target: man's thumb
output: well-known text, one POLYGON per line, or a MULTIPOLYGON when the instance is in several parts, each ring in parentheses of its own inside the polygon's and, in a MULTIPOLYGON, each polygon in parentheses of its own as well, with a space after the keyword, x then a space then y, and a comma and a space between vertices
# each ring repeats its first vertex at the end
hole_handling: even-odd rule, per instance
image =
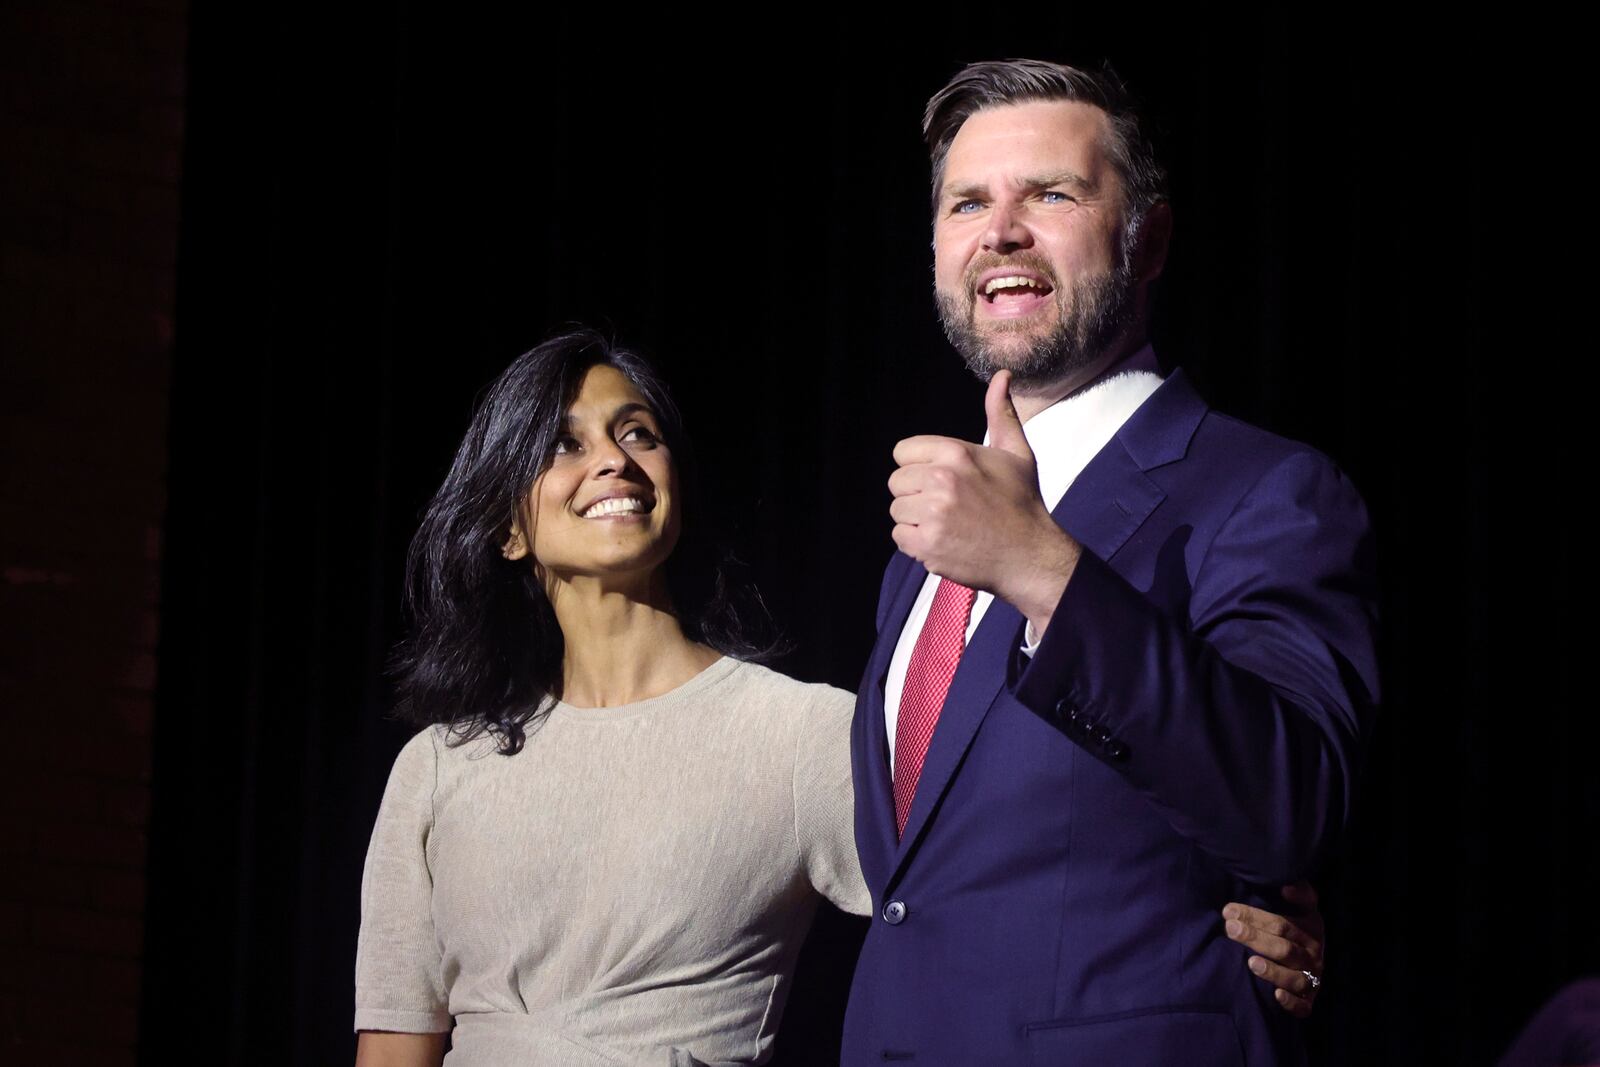
POLYGON ((1021 422, 1010 396, 1011 373, 1006 370, 995 372, 989 384, 985 399, 989 447, 997 448, 1033 462, 1034 455, 1024 435, 1021 422))

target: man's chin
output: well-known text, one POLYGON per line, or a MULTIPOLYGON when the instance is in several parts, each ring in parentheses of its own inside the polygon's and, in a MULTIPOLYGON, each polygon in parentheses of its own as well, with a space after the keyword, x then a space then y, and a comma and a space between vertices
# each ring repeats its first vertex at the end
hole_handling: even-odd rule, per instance
POLYGON ((948 339, 975 376, 986 382, 999 370, 1011 370, 1017 385, 1023 386, 1054 377, 1058 369, 1055 317, 1044 312, 1024 318, 985 319, 971 306, 960 309, 959 318, 951 314, 957 310, 953 301, 941 300, 941 321, 948 339))
POLYGON ((1042 350, 1050 337, 1045 330, 1029 331, 1012 330, 1000 332, 973 332, 968 334, 969 345, 963 348, 963 354, 974 371, 986 378, 999 370, 1009 370, 1019 378, 1032 378, 1044 370, 1051 361, 1048 357, 1041 359, 1042 350))
POLYGON ((995 369, 1005 369, 1016 370, 1036 362, 1038 349, 1048 336, 1042 331, 1029 333, 1011 332, 999 334, 976 334, 977 343, 986 360, 994 365, 995 369))

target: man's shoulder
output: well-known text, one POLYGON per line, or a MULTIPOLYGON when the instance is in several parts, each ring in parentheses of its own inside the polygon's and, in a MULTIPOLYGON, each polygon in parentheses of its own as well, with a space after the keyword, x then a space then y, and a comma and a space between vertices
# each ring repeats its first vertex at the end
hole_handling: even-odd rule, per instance
POLYGON ((1185 460, 1149 474, 1168 491, 1173 502, 1197 516, 1207 515, 1221 522, 1225 516, 1254 521, 1246 517, 1259 513, 1313 515, 1359 530, 1368 528, 1367 508, 1357 487, 1333 459, 1314 447, 1213 409, 1207 411, 1193 435, 1185 460))
POLYGON ((1282 435, 1213 408, 1208 408, 1197 427, 1192 443, 1194 448, 1205 451, 1220 451, 1240 458, 1259 468, 1273 467, 1295 456, 1307 463, 1333 465, 1333 461, 1313 446, 1282 435))
POLYGON ((1245 497, 1257 494, 1304 496, 1341 501, 1340 506, 1362 507, 1359 494, 1336 462, 1313 446, 1267 429, 1208 405, 1188 381, 1171 382, 1179 396, 1167 398, 1164 409, 1148 413, 1158 416, 1136 430, 1145 441, 1128 443, 1131 452, 1142 447, 1146 454, 1142 456, 1144 472, 1168 492, 1193 497, 1197 507, 1228 510, 1245 497), (1149 441, 1157 441, 1166 454, 1156 454, 1149 441), (1168 437, 1162 440, 1163 424, 1169 421, 1177 425, 1164 427, 1168 437))
POLYGON ((1168 450, 1167 454, 1142 457, 1160 466, 1163 461, 1198 461, 1204 464, 1224 463, 1236 474, 1248 476, 1253 471, 1257 476, 1284 463, 1334 469, 1333 460, 1312 446, 1262 427, 1212 406, 1181 369, 1175 371, 1152 397, 1146 408, 1124 425, 1123 432, 1139 440, 1128 441, 1129 447, 1151 452, 1151 442, 1159 441, 1168 450))

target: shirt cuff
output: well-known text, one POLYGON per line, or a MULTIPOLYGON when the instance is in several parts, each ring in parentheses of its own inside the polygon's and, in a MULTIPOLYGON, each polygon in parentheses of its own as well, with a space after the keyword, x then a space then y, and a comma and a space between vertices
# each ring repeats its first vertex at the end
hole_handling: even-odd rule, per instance
POLYGON ((387 1009, 358 1006, 356 1010, 353 1029, 358 1032, 363 1030, 404 1033, 447 1033, 452 1030, 453 1020, 448 1011, 387 1009))
POLYGON ((1037 651, 1043 638, 1035 634, 1031 620, 1025 620, 1024 641, 1021 647, 1021 652, 1031 659, 1037 651))

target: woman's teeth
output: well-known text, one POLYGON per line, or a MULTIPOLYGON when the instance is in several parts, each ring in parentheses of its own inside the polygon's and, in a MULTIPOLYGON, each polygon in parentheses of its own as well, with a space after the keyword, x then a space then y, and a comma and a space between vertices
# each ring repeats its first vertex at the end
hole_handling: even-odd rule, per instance
POLYGON ((582 518, 596 518, 622 514, 644 513, 647 509, 641 499, 633 497, 618 497, 601 500, 592 505, 582 513, 582 518))

